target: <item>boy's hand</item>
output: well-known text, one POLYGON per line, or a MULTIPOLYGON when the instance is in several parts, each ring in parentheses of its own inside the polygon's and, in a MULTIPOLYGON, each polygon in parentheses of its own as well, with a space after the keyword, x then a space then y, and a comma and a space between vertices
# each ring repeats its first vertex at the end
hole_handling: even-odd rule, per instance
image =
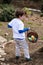
POLYGON ((27 29, 30 30, 30 27, 27 29))
POLYGON ((28 29, 30 30, 30 26, 28 29))

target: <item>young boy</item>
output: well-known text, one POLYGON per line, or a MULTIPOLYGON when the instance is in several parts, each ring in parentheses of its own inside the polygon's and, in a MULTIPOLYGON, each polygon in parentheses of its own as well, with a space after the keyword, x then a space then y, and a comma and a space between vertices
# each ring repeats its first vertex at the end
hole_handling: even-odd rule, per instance
POLYGON ((17 59, 19 59, 20 55, 21 57, 20 50, 20 45, 22 49, 23 47, 24 54, 24 58, 25 56, 26 61, 30 61, 31 59, 29 53, 28 49, 29 51, 28 46, 28 45, 25 39, 25 32, 31 29, 29 28, 24 28, 24 23, 21 21, 27 17, 25 15, 27 14, 22 10, 17 10, 15 13, 16 18, 15 18, 8 24, 8 28, 12 28, 13 33, 13 37, 16 42, 15 48, 16 47, 15 51, 16 53, 15 52, 16 58, 17 59))

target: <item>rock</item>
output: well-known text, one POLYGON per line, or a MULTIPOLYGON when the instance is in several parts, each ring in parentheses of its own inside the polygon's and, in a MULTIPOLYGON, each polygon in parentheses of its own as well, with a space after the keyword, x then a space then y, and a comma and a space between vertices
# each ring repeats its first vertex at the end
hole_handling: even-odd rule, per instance
POLYGON ((5 61, 5 58, 0 58, 0 61, 5 61))
POLYGON ((8 36, 8 33, 3 34, 6 36, 8 36))
POLYGON ((0 37, 0 44, 5 43, 3 42, 7 42, 7 39, 6 39, 1 36, 0 37))
POLYGON ((8 63, 7 65, 9 65, 8 63))
POLYGON ((0 47, 0 60, 3 61, 4 61, 6 53, 5 52, 3 48, 4 47, 0 47))
POLYGON ((0 50, 0 54, 1 52, 4 53, 4 51, 1 47, 0 50))
POLYGON ((9 65, 9 64, 1 62, 1 65, 9 65))
POLYGON ((9 58, 14 58, 15 56, 15 41, 11 40, 9 42, 5 43, 4 48, 6 55, 5 59, 6 57, 7 61, 9 58))
POLYGON ((27 65, 27 63, 23 63, 20 65, 27 65))
POLYGON ((2 57, 0 54, 0 59, 2 57))
POLYGON ((0 48, 3 48, 2 44, 1 46, 0 44, 0 48))
POLYGON ((0 48, 0 55, 6 55, 5 51, 4 50, 0 48))
POLYGON ((4 47, 4 43, 7 42, 7 39, 3 38, 5 37, 0 36, 0 48, 3 48, 4 47))

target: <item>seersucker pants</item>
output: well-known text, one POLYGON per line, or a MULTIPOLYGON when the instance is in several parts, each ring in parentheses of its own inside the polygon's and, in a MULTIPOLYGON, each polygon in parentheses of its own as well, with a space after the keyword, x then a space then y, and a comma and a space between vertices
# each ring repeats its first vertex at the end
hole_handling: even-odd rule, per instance
POLYGON ((15 46, 15 55, 17 56, 21 56, 20 52, 20 48, 22 48, 24 52, 24 57, 26 58, 30 58, 29 52, 29 48, 27 43, 25 39, 21 40, 17 39, 14 39, 16 43, 15 46))

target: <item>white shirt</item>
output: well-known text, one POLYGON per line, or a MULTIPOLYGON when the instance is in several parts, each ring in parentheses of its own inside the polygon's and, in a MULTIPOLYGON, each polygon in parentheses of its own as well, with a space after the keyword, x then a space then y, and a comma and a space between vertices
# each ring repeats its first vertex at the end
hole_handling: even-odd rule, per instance
POLYGON ((23 30, 24 29, 24 25, 22 21, 18 18, 16 18, 12 20, 8 25, 12 26, 13 34, 13 38, 17 38, 24 39, 25 37, 25 33, 19 33, 18 29, 19 30, 23 30))

